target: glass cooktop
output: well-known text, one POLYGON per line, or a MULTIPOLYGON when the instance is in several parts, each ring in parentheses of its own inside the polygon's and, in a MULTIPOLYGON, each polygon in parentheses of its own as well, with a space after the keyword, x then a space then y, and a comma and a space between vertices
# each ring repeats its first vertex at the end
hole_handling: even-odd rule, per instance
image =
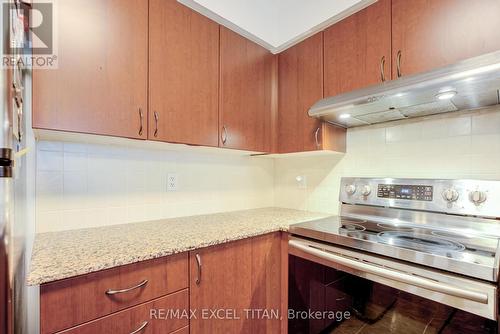
POLYGON ((339 217, 331 217, 329 218, 298 224, 291 226, 290 231, 293 234, 334 244, 344 246, 420 264, 442 270, 458 273, 491 281, 496 281, 498 274, 498 265, 496 258, 499 238, 475 234, 471 234, 469 230, 455 229, 451 231, 423 225, 418 225, 350 219, 339 217))

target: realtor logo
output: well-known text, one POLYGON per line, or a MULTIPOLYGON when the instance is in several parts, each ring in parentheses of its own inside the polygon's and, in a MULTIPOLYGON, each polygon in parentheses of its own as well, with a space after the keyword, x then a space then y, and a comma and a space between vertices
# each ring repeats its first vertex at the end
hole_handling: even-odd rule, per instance
POLYGON ((6 47, 3 53, 3 68, 13 67, 17 64, 23 67, 32 67, 36 69, 53 69, 57 68, 56 39, 55 11, 56 7, 54 2, 50 0, 43 1, 34 1, 29 5, 15 1, 10 1, 2 3, 3 21, 9 23, 3 27, 9 31, 4 31, 3 36, 9 38, 9 43, 3 43, 6 47))

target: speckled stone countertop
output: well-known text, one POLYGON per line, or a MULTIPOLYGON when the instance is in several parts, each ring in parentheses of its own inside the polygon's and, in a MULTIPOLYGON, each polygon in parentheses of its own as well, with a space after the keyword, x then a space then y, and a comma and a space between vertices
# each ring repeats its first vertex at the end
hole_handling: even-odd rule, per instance
POLYGON ((27 281, 29 285, 36 285, 76 276, 114 267, 223 243, 278 231, 288 231, 289 225, 330 216, 326 214, 278 208, 257 209, 168 219, 155 221, 67 231, 38 234, 35 238, 30 271, 27 281))

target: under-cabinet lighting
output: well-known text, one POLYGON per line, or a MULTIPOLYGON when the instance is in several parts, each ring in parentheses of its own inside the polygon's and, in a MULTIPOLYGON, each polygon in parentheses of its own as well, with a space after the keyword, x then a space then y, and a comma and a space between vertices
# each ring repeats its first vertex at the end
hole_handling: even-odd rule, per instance
POLYGON ((457 95, 457 92, 455 91, 444 91, 446 92, 441 92, 436 95, 436 98, 440 100, 448 100, 452 98, 457 95))

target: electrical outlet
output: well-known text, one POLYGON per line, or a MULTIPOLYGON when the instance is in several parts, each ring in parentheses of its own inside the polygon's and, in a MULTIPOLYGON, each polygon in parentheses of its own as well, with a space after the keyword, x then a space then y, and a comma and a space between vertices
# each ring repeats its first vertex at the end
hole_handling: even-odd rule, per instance
POLYGON ((297 183, 297 188, 300 189, 307 189, 307 179, 305 175, 299 175, 298 177, 297 175, 295 179, 297 183))
POLYGON ((173 173, 168 173, 167 178, 167 191, 177 191, 178 189, 178 178, 177 174, 173 173))

